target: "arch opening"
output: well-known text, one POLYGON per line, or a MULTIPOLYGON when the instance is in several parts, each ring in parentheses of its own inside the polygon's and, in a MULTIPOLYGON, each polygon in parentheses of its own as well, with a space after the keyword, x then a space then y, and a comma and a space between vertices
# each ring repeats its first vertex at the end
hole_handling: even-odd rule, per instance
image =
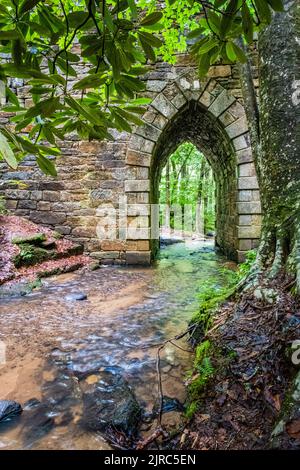
MULTIPOLYGON (((154 150, 150 170, 150 202, 154 205, 159 204, 159 184, 163 170, 166 166, 170 157, 180 145, 189 142, 202 154, 208 162, 214 176, 215 186, 215 198, 216 236, 215 241, 216 245, 228 258, 237 259, 237 235, 236 230, 238 222, 237 217, 237 196, 238 186, 235 152, 231 141, 218 120, 209 114, 206 108, 196 101, 191 101, 178 112, 162 133, 154 150)), ((159 248, 158 240, 151 240, 152 257, 156 255, 159 248)))
POLYGON ((215 228, 215 183, 212 169, 204 155, 190 142, 184 142, 178 146, 174 153, 168 157, 165 167, 161 171, 159 187, 160 231, 160 238, 168 244, 168 238, 177 240, 180 237, 204 240, 208 237, 210 238, 214 236, 215 228))

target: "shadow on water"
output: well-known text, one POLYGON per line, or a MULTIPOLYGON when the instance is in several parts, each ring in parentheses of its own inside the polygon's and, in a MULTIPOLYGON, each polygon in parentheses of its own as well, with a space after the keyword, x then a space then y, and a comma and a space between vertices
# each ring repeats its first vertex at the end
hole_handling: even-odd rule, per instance
MULTIPOLYGON (((142 435, 147 436, 153 427, 153 419, 157 413, 156 345, 186 329, 188 322, 198 306, 197 296, 206 281, 213 278, 217 286, 223 284, 224 280, 220 266, 224 260, 214 253, 212 242, 187 241, 166 246, 161 250, 160 259, 150 268, 135 268, 107 267, 94 272, 73 274, 68 278, 57 277, 48 281, 42 289, 24 298, 3 301, 1 307, 8 323, 14 323, 14 328, 23 328, 24 340, 40 334, 42 338, 50 336, 51 344, 56 344, 48 355, 40 375, 40 396, 25 403, 23 414, 11 422, 0 424, 0 448, 101 449, 110 448, 102 436, 112 427, 129 436, 133 436, 142 421, 142 435), (132 287, 120 298, 112 300, 114 308, 108 308, 113 290, 128 285, 132 287), (87 300, 80 302, 68 302, 65 297, 73 292, 87 292, 87 300), (38 325, 39 331, 31 327, 35 318, 40 318, 38 325), (128 295, 134 298, 128 302, 128 295), (99 292, 103 296, 99 302, 99 292)), ((192 355, 169 344, 163 350, 161 364, 164 406, 170 428, 178 426, 185 397, 184 377, 191 365, 192 355)))

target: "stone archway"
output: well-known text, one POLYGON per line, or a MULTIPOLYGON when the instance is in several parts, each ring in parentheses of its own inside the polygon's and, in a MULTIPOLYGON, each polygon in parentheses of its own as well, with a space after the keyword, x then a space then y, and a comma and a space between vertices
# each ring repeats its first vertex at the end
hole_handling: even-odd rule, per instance
POLYGON ((126 252, 127 263, 139 262, 144 263, 150 262, 151 252, 151 215, 153 231, 153 216, 151 212, 151 204, 158 202, 157 187, 160 172, 170 154, 183 141, 189 140, 204 153, 214 172, 217 188, 217 211, 216 242, 226 256, 239 261, 243 260, 245 252, 257 246, 260 233, 260 224, 261 210, 258 185, 252 156, 247 122, 244 109, 240 102, 219 83, 212 78, 201 82, 196 79, 194 73, 189 72, 171 83, 161 82, 156 83, 157 94, 143 117, 145 124, 137 129, 130 139, 126 155, 126 164, 134 170, 136 177, 125 180, 125 191, 128 199, 127 238, 130 248, 130 241, 136 242, 136 250, 126 252), (138 246, 144 247, 139 251, 138 246))

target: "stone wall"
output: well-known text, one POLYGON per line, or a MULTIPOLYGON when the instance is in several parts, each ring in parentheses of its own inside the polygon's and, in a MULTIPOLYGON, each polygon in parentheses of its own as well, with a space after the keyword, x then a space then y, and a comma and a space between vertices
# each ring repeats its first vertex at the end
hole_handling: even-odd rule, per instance
MULTIPOLYGON (((113 132, 115 138, 114 142, 87 142, 70 139, 62 143, 63 155, 56 161, 59 176, 55 179, 42 176, 36 166, 33 157, 27 157, 16 171, 9 171, 5 165, 1 164, 1 191, 7 199, 7 207, 16 214, 27 217, 35 222, 49 226, 78 242, 83 243, 87 252, 104 262, 133 263, 149 263, 151 256, 151 239, 150 220, 154 220, 150 205, 157 202, 159 177, 166 160, 182 141, 192 141, 204 154, 212 166, 217 186, 217 244, 231 258, 242 260, 245 251, 257 246, 260 230, 260 206, 258 185, 251 153, 249 133, 242 101, 237 68, 231 65, 216 65, 211 67, 207 79, 199 82, 196 69, 187 55, 180 55, 175 66, 159 62, 150 66, 145 78, 147 90, 142 95, 152 99, 143 117, 144 125, 136 129, 133 134, 113 132), (25 183, 26 187, 15 186, 8 182, 17 179, 25 183), (123 205, 125 195, 127 203, 125 216, 123 205), (119 222, 117 232, 114 225, 116 216, 119 222), (106 208, 110 207, 109 216, 106 208)), ((20 97, 28 106, 28 88, 18 81, 12 81, 20 97)), ((1 113, 1 123, 7 122, 9 115, 1 113)), ((82 65, 82 77, 86 71, 82 65)))

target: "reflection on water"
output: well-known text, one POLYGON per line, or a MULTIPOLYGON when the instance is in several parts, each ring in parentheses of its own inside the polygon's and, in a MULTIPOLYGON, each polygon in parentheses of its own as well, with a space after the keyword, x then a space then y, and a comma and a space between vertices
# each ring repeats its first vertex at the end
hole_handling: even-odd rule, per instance
MULTIPOLYGON (((133 268, 107 267, 93 272, 61 276, 48 280, 42 289, 24 298, 1 301, 0 339, 12 334, 17 335, 20 351, 33 350, 42 356, 50 345, 50 352, 39 376, 39 391, 32 388, 39 397, 33 395, 19 418, 0 427, 0 448, 97 449, 105 449, 110 447, 99 434, 91 431, 90 427, 81 425, 85 419, 85 398, 97 384, 98 390, 107 391, 111 385, 107 377, 120 377, 133 391, 144 412, 150 412, 157 401, 156 366, 156 345, 186 329, 187 324, 197 307, 197 296, 206 280, 213 276, 220 285, 223 281, 220 266, 221 259, 214 253, 212 245, 207 242, 192 241, 168 246, 161 251, 161 257, 152 268, 133 268), (72 292, 84 292, 88 297, 86 301, 69 302, 65 297, 72 292), (121 289, 122 296, 116 296, 115 291, 121 289)), ((161 368, 164 395, 183 402, 185 398, 183 379, 192 359, 191 355, 168 344, 162 354, 161 368)), ((109 402, 121 399, 114 393, 109 396, 109 402)), ((4 398, 0 385, 0 398, 4 398)), ((124 387, 119 387, 124 396, 124 387)), ((23 397, 20 389, 18 397, 23 397)))

